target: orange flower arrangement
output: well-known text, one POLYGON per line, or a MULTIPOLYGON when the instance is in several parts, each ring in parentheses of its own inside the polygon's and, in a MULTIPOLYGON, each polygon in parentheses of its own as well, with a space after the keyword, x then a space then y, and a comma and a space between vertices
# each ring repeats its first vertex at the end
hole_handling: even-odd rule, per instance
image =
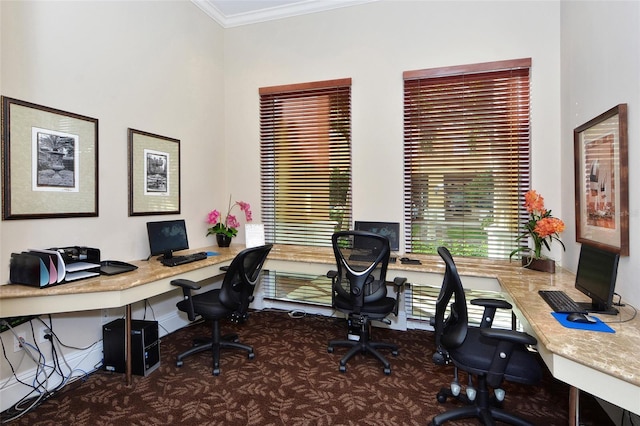
POLYGON ((564 222, 560 219, 551 216, 551 210, 546 210, 544 204, 544 198, 534 190, 529 190, 525 195, 525 200, 524 204, 531 217, 525 225, 526 231, 515 240, 519 241, 530 236, 534 244, 534 248, 526 247, 519 247, 511 252, 510 258, 517 253, 523 251, 527 251, 532 254, 531 259, 539 259, 543 257, 541 253, 543 244, 550 251, 550 244, 555 240, 561 244, 564 251, 565 247, 558 235, 563 232, 565 228, 564 222))

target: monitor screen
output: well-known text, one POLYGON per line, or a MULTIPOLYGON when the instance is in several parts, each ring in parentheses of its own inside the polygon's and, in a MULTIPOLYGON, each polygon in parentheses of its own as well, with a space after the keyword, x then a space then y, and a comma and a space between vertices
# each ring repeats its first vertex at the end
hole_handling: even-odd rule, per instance
MULTIPOLYGON (((372 232, 380 235, 385 236, 389 239, 390 249, 392 251, 399 251, 400 233, 399 222, 382 222, 360 221, 355 221, 355 230, 372 232)), ((353 241, 357 248, 358 241, 353 241)))
POLYGON ((581 249, 575 284, 576 288, 591 298, 593 302, 583 303, 579 305, 589 312, 608 313, 614 314, 618 311, 612 307, 612 300, 615 288, 619 258, 619 254, 603 250, 586 244, 582 244, 581 249))
POLYGON ((166 258, 171 258, 174 251, 189 249, 185 221, 183 220, 172 220, 168 221, 147 222, 148 237, 151 254, 153 256, 161 254, 166 258))

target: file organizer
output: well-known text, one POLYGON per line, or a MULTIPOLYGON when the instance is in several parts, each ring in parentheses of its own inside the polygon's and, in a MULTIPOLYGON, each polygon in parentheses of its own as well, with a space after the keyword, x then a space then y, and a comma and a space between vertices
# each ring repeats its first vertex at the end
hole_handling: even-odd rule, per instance
POLYGON ((95 248, 75 246, 62 248, 46 249, 33 249, 20 253, 12 253, 10 261, 10 283, 22 284, 41 288, 100 275, 100 250, 95 248))

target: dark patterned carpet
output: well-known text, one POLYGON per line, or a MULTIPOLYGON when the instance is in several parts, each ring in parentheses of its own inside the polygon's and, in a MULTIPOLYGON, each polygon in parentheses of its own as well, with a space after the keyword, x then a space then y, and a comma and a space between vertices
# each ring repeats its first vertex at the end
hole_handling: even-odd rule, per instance
MULTIPOLYGON (((338 347, 332 355, 325 350, 328 340, 346 335, 344 320, 314 316, 292 319, 285 312, 255 312, 243 326, 224 324, 224 331, 238 330, 241 341, 254 346, 256 357, 250 361, 244 351, 222 351, 221 376, 211 376, 211 354, 203 353, 187 358, 180 369, 175 366, 176 354, 190 348, 193 337, 209 335, 209 328, 204 324, 194 325, 164 337, 161 343, 161 367, 146 377, 134 376, 133 385, 127 388, 122 374, 95 372, 86 381, 73 383, 12 424, 19 425, 339 425, 427 425, 432 416, 454 406, 453 401, 441 404, 436 401, 436 392, 451 381, 453 368, 436 366, 430 361, 434 345, 432 333, 418 330, 398 331, 374 329, 373 339, 393 341, 400 345, 399 357, 388 356, 392 366, 392 375, 384 375, 380 364, 370 356, 357 356, 349 362, 346 373, 338 372, 338 362, 347 349, 338 347)), ((547 376, 539 387, 506 385, 505 409, 518 413, 537 425, 568 425, 568 387, 547 376)), ((581 424, 601 426, 611 424, 592 400, 582 401, 581 424)), ((458 425, 476 425, 475 421, 454 423, 458 425)))

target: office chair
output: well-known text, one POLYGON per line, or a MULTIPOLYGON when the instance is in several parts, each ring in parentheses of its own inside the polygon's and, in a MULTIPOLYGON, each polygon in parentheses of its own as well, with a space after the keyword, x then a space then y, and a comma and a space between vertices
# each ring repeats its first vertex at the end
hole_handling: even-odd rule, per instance
MULTIPOLYGON (((465 295, 457 268, 449 251, 444 247, 438 247, 438 253, 444 261, 446 269, 441 290, 436 303, 436 314, 433 322, 435 329, 436 351, 434 362, 441 364, 453 363, 456 368, 477 377, 477 388, 475 399, 468 405, 439 414, 432 419, 431 425, 436 426, 448 421, 469 418, 478 418, 485 425, 493 425, 497 421, 523 426, 532 426, 531 423, 513 414, 505 412, 500 406, 504 397, 504 392, 498 388, 504 380, 524 384, 536 384, 541 378, 541 368, 534 354, 526 348, 537 343, 536 339, 528 334, 510 330, 495 329, 488 327, 469 327, 465 295), (452 296, 456 297, 450 307, 449 315, 445 317, 452 296), (493 398, 490 394, 490 387, 495 390, 493 398)), ((439 393, 438 398, 439 402, 443 402, 439 393)))
POLYGON ((370 341, 371 321, 391 322, 385 318, 392 313, 397 316, 400 293, 404 290, 406 278, 394 278, 396 298, 387 297, 386 274, 390 254, 389 241, 386 237, 364 231, 342 231, 332 234, 332 245, 337 264, 337 270, 328 271, 327 275, 332 281, 332 307, 346 314, 349 329, 348 340, 330 340, 327 351, 332 354, 335 346, 345 346, 350 348, 340 361, 339 371, 346 372, 346 362, 358 352, 373 354, 383 365, 383 370, 388 376, 391 372, 390 364, 377 349, 390 349, 395 357, 399 352, 396 344, 370 341), (361 250, 353 248, 356 246, 365 248, 361 250))
POLYGON ((228 268, 222 268, 226 273, 220 288, 197 294, 191 292, 200 289, 199 285, 192 281, 184 279, 171 280, 171 284, 183 288, 183 299, 176 304, 180 311, 186 312, 190 321, 194 321, 197 314, 212 322, 212 339, 199 339, 194 342, 194 346, 187 351, 177 356, 176 366, 181 367, 185 357, 207 350, 211 350, 213 359, 213 369, 212 374, 216 376, 220 374, 220 348, 231 348, 247 350, 249 360, 254 358, 253 347, 238 343, 236 335, 221 337, 220 330, 220 320, 227 319, 235 323, 243 323, 248 317, 248 306, 253 300, 253 293, 260 276, 263 265, 273 245, 266 245, 246 249, 237 254, 228 268))

